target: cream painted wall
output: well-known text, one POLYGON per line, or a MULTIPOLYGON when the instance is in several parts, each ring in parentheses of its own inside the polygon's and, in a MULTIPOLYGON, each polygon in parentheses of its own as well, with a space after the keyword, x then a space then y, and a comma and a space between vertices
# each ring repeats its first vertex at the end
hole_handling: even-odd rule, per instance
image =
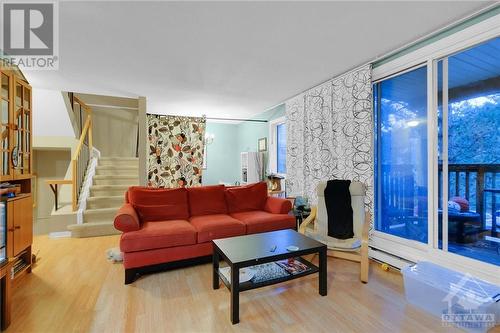
MULTIPOLYGON (((37 205, 34 210, 34 229, 36 234, 52 231, 66 230, 65 225, 75 222, 68 216, 57 222, 51 214, 54 208, 54 195, 45 180, 50 179, 71 179, 70 160, 77 143, 66 104, 61 91, 33 88, 32 96, 34 109, 33 116, 33 171, 36 176, 36 191, 35 196, 37 205)), ((60 208, 71 203, 71 186, 63 185, 59 191, 59 198, 60 208)))
MULTIPOLYGON (((49 218, 54 207, 54 197, 50 188, 45 181, 49 179, 62 179, 67 178, 71 159, 71 149, 64 149, 62 150, 34 150, 34 157, 33 164, 34 170, 37 175, 36 196, 37 205, 34 212, 35 218, 36 220, 49 218)), ((60 190, 59 201, 61 207, 65 203, 71 202, 71 189, 69 185, 63 185, 60 190)))
POLYGON ((94 146, 101 152, 101 156, 106 157, 136 157, 138 121, 138 111, 135 109, 111 108, 101 107, 93 107, 93 134, 94 146))
POLYGON ((32 92, 33 106, 33 136, 51 136, 70 137, 74 138, 74 132, 61 91, 33 88, 32 92))
POLYGON ((61 136, 35 136, 33 140, 33 149, 44 150, 69 150, 73 151, 76 147, 79 141, 73 137, 61 136))
MULTIPOLYGON (((40 136, 35 136, 33 142, 34 159, 33 162, 33 171, 37 178, 36 200, 40 202, 37 206, 34 211, 35 220, 48 218, 54 206, 54 198, 51 190, 44 180, 51 179, 71 179, 71 158, 77 146, 78 142, 75 138, 70 137, 40 136)), ((71 186, 67 185, 62 185, 59 190, 59 202, 61 207, 65 204, 71 204, 71 186)))
POLYGON ((147 110, 147 104, 146 97, 139 97, 138 102, 138 112, 139 134, 140 139, 139 142, 139 149, 138 153, 139 161, 139 184, 142 186, 146 186, 147 178, 146 164, 147 156, 147 138, 148 134, 147 123, 147 116, 146 118, 147 110))

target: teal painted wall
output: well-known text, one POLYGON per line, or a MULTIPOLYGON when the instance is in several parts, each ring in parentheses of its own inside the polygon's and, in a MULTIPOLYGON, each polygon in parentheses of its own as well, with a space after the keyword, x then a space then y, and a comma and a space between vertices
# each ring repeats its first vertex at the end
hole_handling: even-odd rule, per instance
MULTIPOLYGON (((236 124, 232 124, 207 122, 206 132, 215 135, 214 142, 207 146, 207 169, 203 171, 203 184, 206 185, 218 184, 220 182, 233 183, 240 180, 240 153, 247 151, 258 151, 258 140, 264 137, 268 138, 269 132, 269 122, 243 122, 236 124)), ((261 113, 251 119, 265 120, 269 121, 281 117, 285 115, 285 104, 280 105, 263 113, 261 113)), ((267 153, 265 159, 267 166, 267 153)))
MULTIPOLYGON (((263 137, 267 138, 267 145, 269 150, 269 122, 264 123, 244 122, 239 124, 238 133, 238 149, 239 153, 246 151, 258 151, 258 140, 263 137)), ((285 105, 281 104, 274 108, 255 116, 254 119, 258 119, 270 121, 281 117, 285 115, 285 105)), ((264 162, 266 170, 268 169, 268 155, 267 151, 264 155, 264 162)))
MULTIPOLYGON (((265 137, 267 138, 269 134, 269 122, 262 123, 254 122, 243 122, 238 125, 238 149, 240 152, 249 151, 258 151, 258 139, 265 137)), ((284 115, 285 108, 283 104, 260 114, 251 119, 265 120, 268 121, 275 119, 284 115)))
POLYGON ((233 183, 239 179, 239 161, 237 147, 235 143, 237 139, 237 131, 238 129, 236 124, 231 124, 207 122, 206 128, 206 132, 216 135, 215 136, 213 143, 206 146, 207 152, 207 169, 203 170, 202 179, 203 185, 208 185, 219 184, 219 182, 229 183, 233 183))

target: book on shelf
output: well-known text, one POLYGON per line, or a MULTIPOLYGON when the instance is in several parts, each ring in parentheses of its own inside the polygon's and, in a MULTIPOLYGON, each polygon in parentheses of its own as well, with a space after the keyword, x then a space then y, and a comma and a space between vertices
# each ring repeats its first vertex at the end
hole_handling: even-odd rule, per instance
POLYGON ((14 278, 17 273, 18 273, 28 266, 28 264, 23 258, 19 258, 12 264, 11 273, 11 277, 14 278))

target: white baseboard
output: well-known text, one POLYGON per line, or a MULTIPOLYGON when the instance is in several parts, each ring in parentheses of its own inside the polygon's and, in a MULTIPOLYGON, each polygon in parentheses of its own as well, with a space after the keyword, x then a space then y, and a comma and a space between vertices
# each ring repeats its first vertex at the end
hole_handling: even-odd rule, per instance
POLYGON ((84 183, 83 183, 78 204, 77 219, 77 224, 83 224, 83 212, 86 210, 87 200, 90 196, 90 187, 92 186, 96 168, 101 154, 99 150, 94 147, 92 153, 92 154, 86 174, 84 183))
POLYGON ((66 238, 70 238, 72 236, 71 231, 60 231, 58 232, 53 232, 49 233, 49 238, 52 239, 66 238))

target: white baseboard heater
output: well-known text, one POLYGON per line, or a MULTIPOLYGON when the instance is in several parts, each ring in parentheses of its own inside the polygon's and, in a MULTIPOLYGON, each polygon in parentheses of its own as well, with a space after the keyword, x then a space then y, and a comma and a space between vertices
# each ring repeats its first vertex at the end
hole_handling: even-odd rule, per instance
POLYGON ((413 265, 415 263, 408 260, 402 258, 381 250, 374 248, 369 248, 369 257, 374 260, 378 262, 387 264, 399 270, 400 270, 404 267, 409 265, 413 265))

